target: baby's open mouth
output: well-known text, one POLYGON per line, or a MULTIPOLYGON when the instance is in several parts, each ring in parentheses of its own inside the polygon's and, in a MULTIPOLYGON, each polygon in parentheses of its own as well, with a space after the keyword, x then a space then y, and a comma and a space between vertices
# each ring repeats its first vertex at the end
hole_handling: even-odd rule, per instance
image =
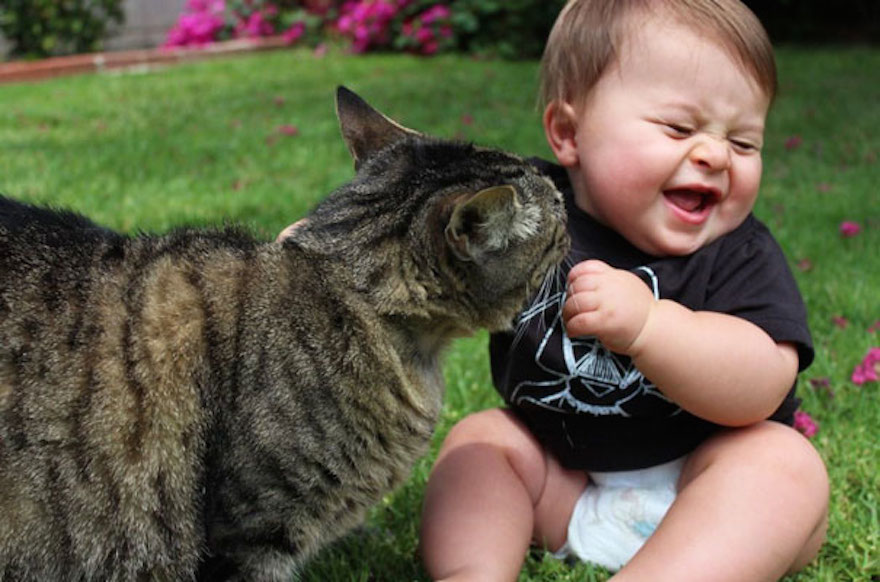
POLYGON ((687 224, 698 226, 704 224, 709 218, 715 205, 722 199, 721 192, 715 188, 698 185, 688 185, 662 191, 667 205, 680 220, 687 224))
POLYGON ((716 203, 718 199, 717 193, 711 190, 700 190, 684 188, 682 189, 673 189, 664 191, 664 195, 669 202, 676 207, 686 212, 693 213, 697 213, 706 210, 716 203))

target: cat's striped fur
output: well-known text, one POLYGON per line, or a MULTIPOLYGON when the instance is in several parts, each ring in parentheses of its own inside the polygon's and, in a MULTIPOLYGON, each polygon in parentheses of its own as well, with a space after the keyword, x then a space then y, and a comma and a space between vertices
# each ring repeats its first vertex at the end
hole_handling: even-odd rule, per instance
POLYGON ((442 400, 441 351, 453 337, 483 327, 502 329, 563 256, 568 243, 560 194, 526 163, 508 154, 424 136, 398 126, 342 88, 337 95, 339 121, 358 168, 357 176, 321 203, 291 237, 280 243, 261 243, 239 230, 180 229, 162 236, 121 236, 76 215, 37 208, 0 198, 0 580, 289 580, 298 563, 358 523, 368 507, 407 477, 413 461, 425 452, 442 400))

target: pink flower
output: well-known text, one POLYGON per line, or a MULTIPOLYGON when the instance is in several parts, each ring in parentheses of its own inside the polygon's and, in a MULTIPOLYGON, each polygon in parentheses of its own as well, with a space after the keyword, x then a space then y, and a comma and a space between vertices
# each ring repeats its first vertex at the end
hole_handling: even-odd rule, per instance
POLYGON ((825 393, 829 398, 835 398, 835 393, 831 385, 831 380, 827 377, 823 377, 821 378, 812 378, 808 381, 811 387, 814 391, 820 391, 825 393))
POLYGON ((452 38, 453 30, 449 23, 451 16, 451 10, 443 4, 436 4, 403 24, 401 34, 409 41, 405 44, 415 52, 427 55, 434 54, 442 48, 441 41, 452 38))
POLYGON ((280 134, 287 136, 294 136, 298 135, 299 131, 297 127, 289 124, 285 124, 278 127, 277 129, 280 134))
POLYGON ((225 8, 225 0, 189 0, 186 5, 186 11, 180 15, 177 22, 168 33, 163 48, 171 48, 189 46, 201 46, 215 41, 219 33, 225 26, 223 15, 225 8))
POLYGON ((833 324, 840 329, 845 329, 848 325, 848 321, 846 317, 842 316, 833 316, 832 319, 833 324))
POLYGON ((421 52, 426 55, 432 55, 436 53, 439 49, 439 45, 435 40, 430 40, 423 43, 421 48, 421 52))
POLYGON ((222 13, 225 9, 225 0, 188 0, 186 4, 186 10, 191 13, 205 12, 218 13, 222 13))
POLYGON ((424 24, 429 24, 435 21, 448 19, 451 15, 450 9, 446 6, 441 4, 437 4, 427 10, 421 15, 421 19, 424 24))
POLYGON ((819 425, 808 413, 799 410, 794 413, 794 428, 803 434, 805 437, 810 438, 814 436, 818 431, 819 425))
POLYGON ((236 29, 236 36, 251 38, 256 38, 273 35, 275 32, 273 23, 266 18, 271 18, 274 14, 273 10, 267 9, 265 12, 257 11, 250 14, 247 19, 242 21, 236 29))
POLYGON ((809 272, 815 267, 811 259, 807 258, 802 258, 804 259, 799 260, 796 265, 798 269, 804 272, 809 272))
POLYGON ((861 228, 859 224, 855 222, 851 221, 845 221, 840 224, 839 229, 842 236, 846 238, 850 238, 856 236, 860 232, 861 228))
POLYGON ((800 135, 793 135, 786 139, 784 145, 785 149, 790 151, 799 148, 802 144, 803 141, 800 135))
POLYGON ((876 382, 880 373, 880 347, 872 347, 867 354, 861 363, 855 367, 851 377, 852 381, 857 385, 862 385, 870 381, 876 382))
POLYGON ((874 333, 878 331, 880 331, 880 320, 876 320, 868 329, 868 333, 874 333))
POLYGON ((294 43, 302 37, 305 31, 305 24, 301 21, 295 23, 282 34, 282 36, 284 43, 289 45, 294 43))
POLYGON ((371 48, 384 46, 389 43, 391 22, 405 3, 399 2, 395 3, 387 0, 363 0, 344 2, 340 9, 340 16, 335 26, 339 32, 352 38, 352 50, 357 53, 366 51, 371 48))

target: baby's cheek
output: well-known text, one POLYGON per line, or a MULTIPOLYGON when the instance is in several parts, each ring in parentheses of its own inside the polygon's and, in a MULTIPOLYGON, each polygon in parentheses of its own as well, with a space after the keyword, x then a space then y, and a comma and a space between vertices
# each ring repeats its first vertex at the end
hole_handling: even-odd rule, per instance
POLYGON ((738 202, 752 206, 758 196, 762 174, 762 162, 760 156, 753 156, 736 165, 732 169, 730 177, 731 198, 735 198, 738 202))

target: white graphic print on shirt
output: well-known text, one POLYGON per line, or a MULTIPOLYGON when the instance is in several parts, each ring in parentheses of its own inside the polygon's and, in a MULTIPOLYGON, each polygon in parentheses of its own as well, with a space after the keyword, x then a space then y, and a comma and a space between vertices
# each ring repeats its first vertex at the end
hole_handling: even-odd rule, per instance
MULTIPOLYGON (((515 334, 518 339, 529 326, 546 326, 534 355, 534 363, 544 374, 544 379, 525 380, 516 385, 510 395, 510 402, 516 405, 529 404, 552 410, 570 413, 585 413, 599 416, 616 415, 628 417, 637 414, 640 399, 652 399, 651 406, 656 408, 658 399, 668 404, 668 415, 677 414, 681 409, 660 393, 658 389, 637 370, 628 357, 610 352, 594 337, 571 338, 566 334, 562 321, 562 309, 566 296, 564 282, 558 290, 546 289, 518 318, 515 334)), ((634 270, 652 289, 655 299, 659 299, 658 277, 650 267, 643 266, 634 270)))

